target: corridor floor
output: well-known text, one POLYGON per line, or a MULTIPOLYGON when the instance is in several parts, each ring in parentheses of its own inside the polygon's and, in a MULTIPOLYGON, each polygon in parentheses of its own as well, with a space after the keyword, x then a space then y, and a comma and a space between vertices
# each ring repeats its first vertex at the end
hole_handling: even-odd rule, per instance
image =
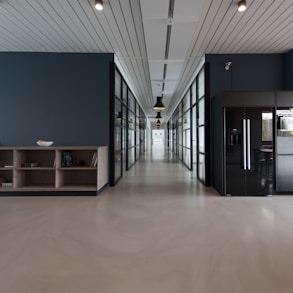
POLYGON ((293 196, 255 197, 221 197, 213 189, 202 186, 184 166, 163 152, 154 152, 140 160, 132 169, 125 173, 123 178, 116 187, 108 187, 99 196, 35 197, 0 197, 0 293, 178 293, 293 293, 293 196))

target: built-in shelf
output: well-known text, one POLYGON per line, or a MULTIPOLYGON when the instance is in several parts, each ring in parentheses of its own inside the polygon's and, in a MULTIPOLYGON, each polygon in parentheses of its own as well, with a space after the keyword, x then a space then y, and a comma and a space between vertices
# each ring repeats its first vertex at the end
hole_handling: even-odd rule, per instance
POLYGON ((108 184, 108 147, 104 146, 66 146, 64 147, 0 147, 0 192, 13 191, 27 192, 32 191, 87 191, 98 191, 108 184))

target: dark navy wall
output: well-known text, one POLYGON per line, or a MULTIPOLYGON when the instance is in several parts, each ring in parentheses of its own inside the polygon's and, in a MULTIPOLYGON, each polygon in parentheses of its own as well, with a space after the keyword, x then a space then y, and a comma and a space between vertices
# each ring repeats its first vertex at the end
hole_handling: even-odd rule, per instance
POLYGON ((56 145, 109 145, 109 111, 110 89, 110 63, 114 61, 114 54, 36 53, 0 53, 0 145, 35 145, 37 139, 54 140, 56 145))
POLYGON ((293 90, 293 50, 291 50, 285 55, 286 73, 286 86, 285 84, 286 90, 293 90))
POLYGON ((210 65, 210 93, 211 97, 216 96, 226 90, 265 91, 274 90, 285 90, 285 56, 281 54, 218 54, 220 55, 206 54, 206 60, 210 65), (230 70, 225 70, 225 65, 228 61, 232 62, 230 70))

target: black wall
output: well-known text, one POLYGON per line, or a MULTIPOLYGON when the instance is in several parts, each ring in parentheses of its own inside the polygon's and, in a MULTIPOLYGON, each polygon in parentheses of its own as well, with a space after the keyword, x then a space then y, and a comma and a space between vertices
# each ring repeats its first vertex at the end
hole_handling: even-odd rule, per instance
POLYGON ((210 64, 210 93, 211 97, 221 94, 224 91, 230 90, 251 91, 258 91, 281 90, 285 89, 285 54, 217 54, 219 55, 206 54, 206 62, 210 64), (225 70, 225 65, 228 61, 232 62, 229 70, 225 70))
POLYGON ((54 140, 56 145, 109 145, 109 111, 110 89, 110 63, 114 61, 113 54, 40 53, 39 53, 0 53, 0 145, 35 145, 37 139, 54 140))
POLYGON ((293 90, 293 50, 291 50, 285 55, 286 65, 286 90, 293 90))
POLYGON ((230 54, 217 55, 207 54, 206 61, 210 67, 210 79, 211 115, 211 129, 210 136, 211 142, 210 146, 211 164, 211 184, 221 193, 223 189, 223 108, 220 101, 221 95, 224 91, 262 91, 285 90, 285 54, 251 54, 247 55, 237 54, 230 54), (225 66, 226 62, 232 62, 229 70, 225 70, 225 66))

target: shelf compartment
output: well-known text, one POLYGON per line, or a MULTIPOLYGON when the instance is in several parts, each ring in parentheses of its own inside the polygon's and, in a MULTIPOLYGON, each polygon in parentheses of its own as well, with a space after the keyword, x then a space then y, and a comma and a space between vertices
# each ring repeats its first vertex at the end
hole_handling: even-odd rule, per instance
POLYGON ((5 166, 10 166, 6 168, 13 168, 13 150, 1 150, 0 155, 0 167, 1 169, 4 168, 6 169, 5 166))
POLYGON ((0 170, 0 188, 1 190, 5 189, 5 190, 13 188, 13 171, 12 169, 2 168, 0 170), (4 186, 7 185, 9 186, 4 186))
POLYGON ((87 149, 72 149, 68 148, 70 149, 63 149, 58 151, 57 158, 57 167, 69 168, 76 167, 84 168, 85 167, 93 167, 94 156, 97 156, 97 148, 87 149), (70 157, 69 162, 66 162, 66 160, 64 157, 67 153, 70 157))
POLYGON ((87 190, 89 188, 92 190, 97 190, 97 170, 93 168, 90 169, 84 168, 81 171, 80 169, 66 168, 66 170, 62 170, 65 169, 63 168, 56 173, 58 173, 57 178, 58 178, 56 187, 58 188, 65 189, 69 188, 68 189, 72 188, 75 190, 78 188, 87 190))
POLYGON ((43 170, 41 171, 37 169, 33 170, 33 168, 30 168, 28 173, 28 170, 23 170, 19 169, 15 171, 15 176, 16 188, 31 188, 29 189, 37 188, 35 189, 43 188, 47 189, 48 188, 55 188, 55 171, 54 169, 50 170, 43 170))
POLYGON ((53 149, 43 149, 39 148, 41 149, 25 150, 16 150, 15 161, 16 159, 15 166, 17 168, 31 168, 42 167, 53 168, 55 164, 55 150, 53 149))

